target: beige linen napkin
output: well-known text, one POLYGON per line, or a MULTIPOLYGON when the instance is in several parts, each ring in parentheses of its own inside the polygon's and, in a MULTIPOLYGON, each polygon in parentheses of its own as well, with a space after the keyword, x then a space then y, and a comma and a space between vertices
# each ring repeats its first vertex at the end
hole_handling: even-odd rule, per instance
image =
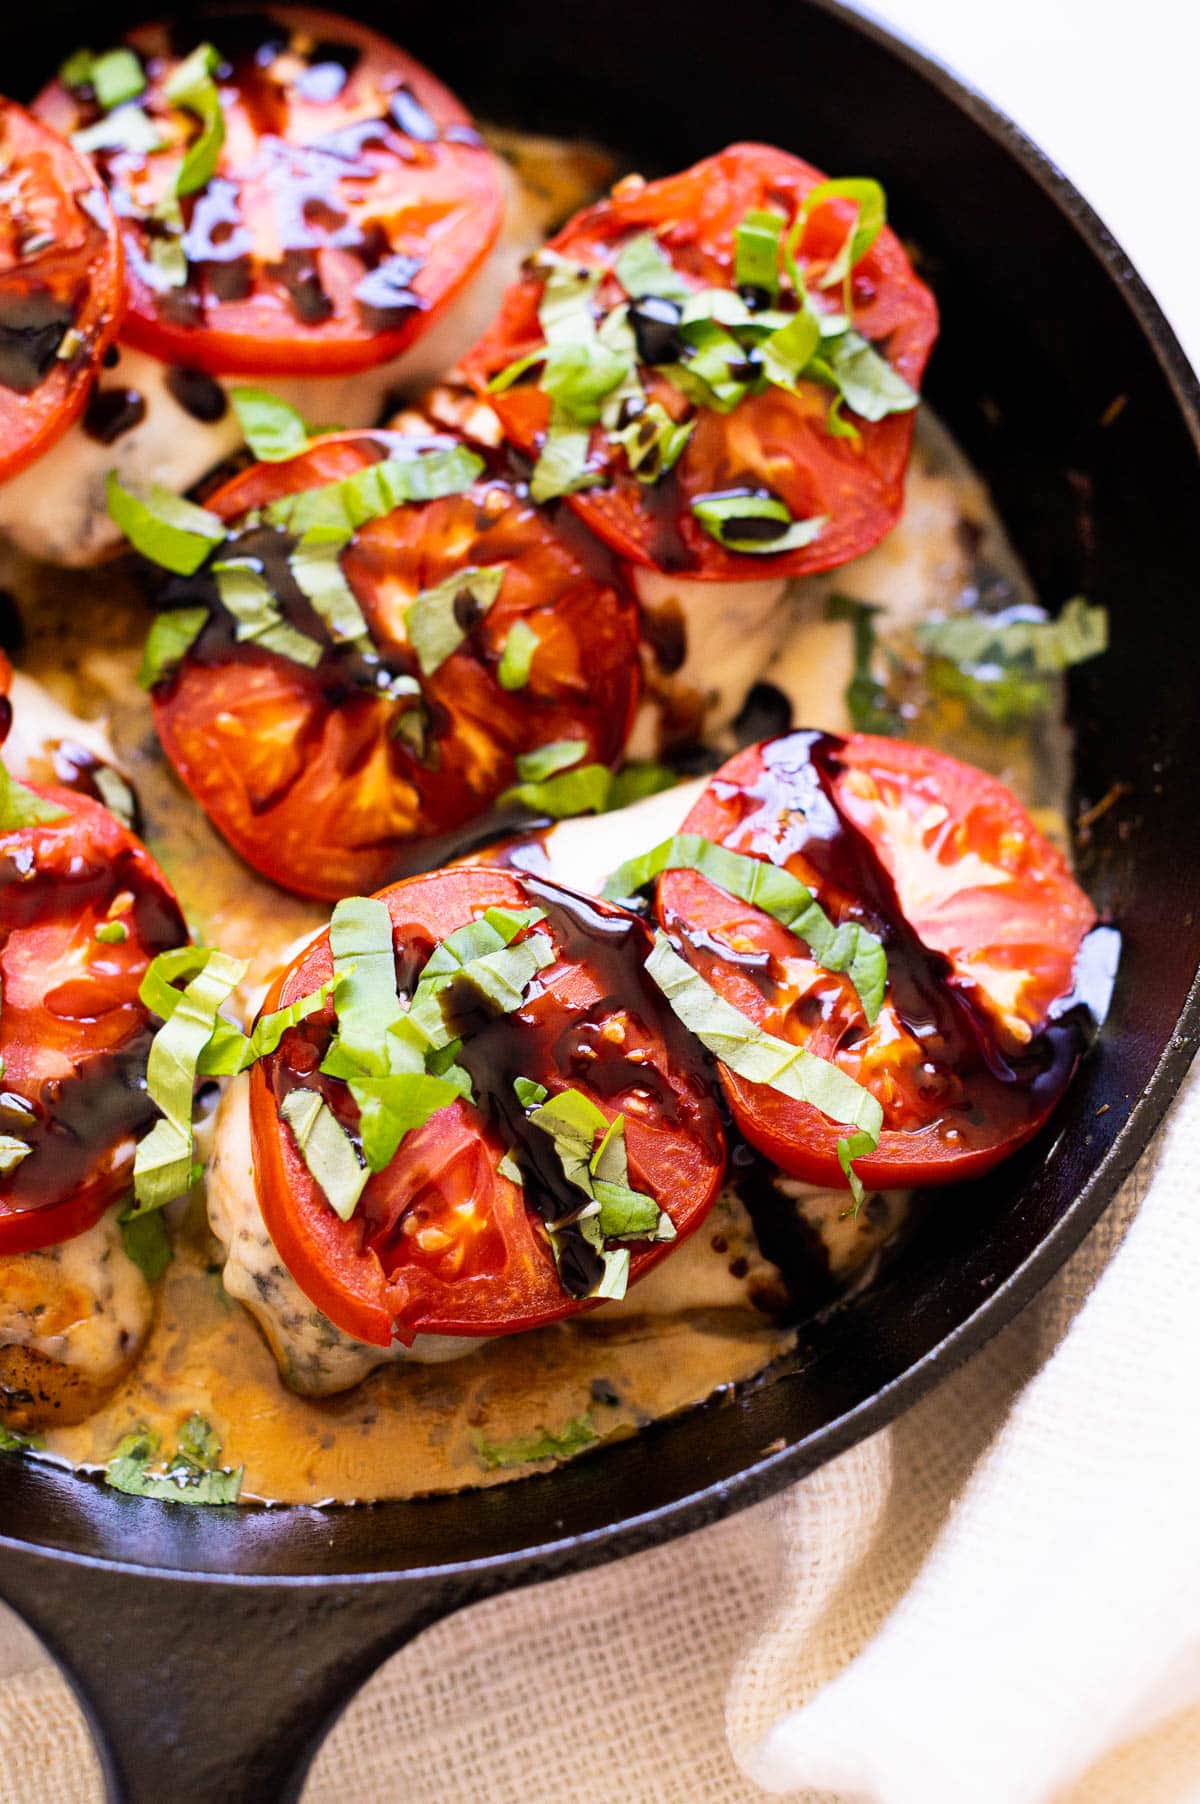
MULTIPOLYGON (((614 1565, 492 1600, 438 1625, 390 1662, 357 1700, 325 1745, 305 1794, 306 1804, 747 1804, 769 1791, 804 1804, 1200 1804, 1200 1217, 1193 1154, 1200 1132, 1200 1071, 1119 1200, 1041 1300, 966 1367, 896 1424, 781 1497, 707 1531, 614 1565)), ((0 1804, 90 1804, 102 1794, 79 1711, 37 1644, 14 1622, 0 1633, 0 1804)))

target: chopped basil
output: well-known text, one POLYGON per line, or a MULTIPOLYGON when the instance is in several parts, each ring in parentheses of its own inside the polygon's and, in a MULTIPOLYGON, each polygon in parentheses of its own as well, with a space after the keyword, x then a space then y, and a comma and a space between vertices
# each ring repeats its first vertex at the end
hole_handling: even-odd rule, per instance
POLYGON ((118 944, 125 943, 128 938, 128 928, 122 920, 111 920, 103 923, 95 929, 94 937, 98 941, 105 944, 118 944))
POLYGON ((160 1112, 160 1118, 136 1146, 132 1216, 161 1208, 188 1189, 192 1183, 194 1143, 192 1124, 193 1092, 200 1059, 217 1026, 217 1012, 246 973, 246 964, 211 948, 185 947, 159 954, 149 965, 138 991, 143 1005, 163 1021, 150 1047, 146 1076, 148 1094, 160 1112), (176 986, 180 977, 188 979, 182 991, 176 986))
POLYGON ((305 421, 295 409, 269 391, 258 387, 239 386, 230 389, 230 398, 247 444, 256 459, 269 462, 290 460, 304 450, 309 442, 309 433, 305 421))
POLYGON ((624 766, 613 775, 605 807, 605 812, 617 810, 650 796, 674 788, 680 780, 674 770, 652 761, 634 761, 624 766))
POLYGON ((844 697, 850 720, 856 731, 889 736, 899 733, 901 722, 884 686, 875 679, 873 668, 876 641, 874 618, 880 611, 879 607, 835 592, 829 596, 826 605, 826 619, 848 621, 853 628, 854 660, 852 675, 845 688, 844 697))
POLYGON ((222 604, 236 621, 235 636, 238 642, 248 642, 309 668, 316 667, 323 655, 323 646, 285 620, 272 590, 256 561, 249 558, 231 558, 215 562, 212 566, 222 604))
POLYGON ((178 575, 190 576, 195 573, 215 545, 226 539, 226 526, 215 515, 155 484, 145 500, 123 489, 115 471, 109 471, 106 484, 108 514, 140 554, 178 575))
POLYGON ((387 905, 379 898, 351 897, 337 902, 328 928, 335 983, 335 1003, 340 1048, 365 1072, 383 1076, 389 1071, 388 1034, 403 1012, 397 989, 393 927, 387 905))
POLYGON ((404 619, 409 641, 425 676, 430 676, 461 646, 475 622, 490 609, 499 595, 505 572, 505 565, 468 566, 452 574, 431 589, 421 591, 405 611, 404 619))
POLYGON ((517 756, 516 767, 519 777, 524 781, 537 782, 578 763, 588 750, 587 742, 583 740, 562 740, 552 742, 517 756))
POLYGON ((789 317, 785 323, 774 328, 758 347, 764 373, 770 382, 790 390, 794 388, 821 342, 821 329, 819 316, 806 306, 789 317))
POLYGON ((821 288, 831 288, 842 282, 871 247, 886 223, 886 197, 881 185, 871 178, 839 178, 818 183, 806 196, 789 239, 789 251, 792 258, 810 214, 831 199, 847 199, 855 204, 855 217, 842 247, 820 281, 821 288))
POLYGON ((81 88, 90 84, 92 79, 92 73, 96 59, 94 53, 90 49, 81 47, 72 52, 59 66, 58 75, 63 84, 70 88, 81 88))
POLYGON ((423 453, 397 452, 336 482, 277 499, 262 512, 266 521, 301 536, 314 527, 332 527, 350 533, 371 520, 382 518, 403 504, 423 502, 466 491, 484 469, 483 459, 460 444, 423 453))
POLYGON ((588 764, 558 773, 540 782, 528 781, 521 782, 504 791, 498 799, 501 806, 518 805, 536 814, 558 819, 590 812, 606 811, 614 777, 605 765, 588 764))
POLYGON ((611 899, 631 897, 667 870, 695 870, 729 894, 761 910, 786 927, 808 946, 814 960, 824 969, 848 975, 860 999, 867 1022, 874 1023, 882 1006, 887 984, 887 956, 879 938, 857 922, 847 921, 835 926, 807 886, 786 869, 766 859, 743 855, 695 834, 679 834, 620 867, 605 883, 602 894, 611 899))
POLYGON ((44 1446, 44 1439, 39 1435, 22 1433, 0 1422, 0 1452, 11 1453, 38 1450, 44 1446))
POLYGON ((157 1211, 140 1215, 122 1214, 119 1223, 125 1253, 138 1268, 149 1283, 153 1284, 162 1276, 170 1262, 172 1252, 170 1238, 163 1213, 157 1211))
POLYGON ((686 360, 661 366, 661 373, 694 404, 722 413, 732 412, 747 395, 757 372, 748 370, 747 350, 731 330, 712 317, 694 319, 680 327, 680 335, 690 349, 686 360))
POLYGON ((370 1171, 383 1170, 390 1164, 406 1134, 411 1130, 422 1126, 436 1113, 454 1103, 461 1094, 460 1085, 452 1079, 421 1072, 401 1072, 381 1077, 365 1077, 350 1079, 350 1090, 360 1110, 360 1132, 364 1157, 370 1171))
POLYGON ((197 1071, 200 1076, 236 1075, 276 1050, 285 1032, 325 1006, 333 989, 332 980, 315 991, 282 1008, 260 1016, 248 1036, 227 1021, 218 1018, 211 1036, 198 1060, 197 1071))
POLYGON ((521 941, 467 960, 452 974, 428 975, 428 965, 413 1000, 410 1016, 436 1048, 445 1047, 456 1037, 457 1029, 446 1023, 440 994, 453 982, 466 983, 476 990, 492 1013, 512 1013, 522 1005, 530 984, 539 972, 554 962, 555 954, 547 935, 538 933, 521 941))
POLYGON ((774 297, 778 292, 781 237, 785 221, 779 214, 752 208, 744 215, 735 232, 735 281, 738 288, 751 288, 774 297))
POLYGON ((299 1152, 310 1174, 339 1218, 345 1222, 351 1219, 370 1174, 365 1163, 361 1163, 351 1139, 320 1094, 312 1090, 297 1088, 287 1093, 280 1106, 280 1116, 291 1129, 299 1152))
POLYGON ((155 125, 141 107, 130 103, 117 107, 91 125, 71 134, 71 146, 84 155, 92 155, 99 151, 122 151, 139 156, 148 156, 161 149, 163 142, 155 125))
POLYGON ((45 799, 13 778, 4 765, 0 762, 0 832, 14 831, 33 826, 47 825, 66 818, 68 811, 58 804, 45 799))
POLYGON ((660 401, 647 403, 624 427, 609 431, 609 442, 624 449, 629 468, 642 483, 654 483, 674 467, 694 430, 695 422, 676 423, 660 401))
POLYGON ((589 466, 590 428, 575 426, 563 408, 557 404, 552 409, 549 425, 530 480, 530 496, 538 504, 594 486, 603 480, 602 473, 589 466))
POLYGON ((546 1088, 534 1080, 519 1076, 513 1080, 514 1091, 523 1108, 528 1110, 546 1101, 548 1092, 546 1088))
POLYGON ((647 296, 680 302, 686 301, 692 291, 680 275, 652 232, 647 231, 628 240, 622 248, 614 264, 614 275, 629 297, 637 299, 647 296))
POLYGON ((110 1458, 104 1473, 106 1484, 128 1494, 195 1506, 234 1504, 240 1493, 245 1468, 218 1467, 221 1448, 213 1429, 196 1413, 180 1428, 176 1450, 171 1459, 157 1470, 151 1466, 161 1446, 159 1435, 143 1427, 123 1437, 110 1458))
POLYGON ((765 492, 751 493, 730 491, 696 497, 691 504, 693 512, 706 532, 725 548, 745 554, 770 556, 806 546, 816 539, 829 519, 823 515, 800 521, 794 520, 784 501, 765 492))
POLYGON ((148 690, 152 688, 179 665, 209 619, 209 610, 205 605, 175 609, 156 615, 147 636, 138 678, 141 687, 148 690))
POLYGON ((100 106, 107 112, 124 103, 136 99, 146 88, 146 79, 140 60, 131 49, 119 47, 94 58, 90 74, 90 83, 100 106))
POLYGON ((914 410, 919 402, 919 396, 865 338, 852 329, 824 342, 821 356, 812 360, 808 371, 836 388, 847 405, 864 420, 876 422, 891 414, 914 410))
POLYGON ((32 1147, 18 1138, 8 1135, 0 1134, 0 1176, 7 1176, 33 1151, 32 1147))
POLYGON ((853 1165, 854 1159, 872 1153, 878 1144, 878 1136, 867 1132, 860 1131, 838 1139, 837 1146, 839 1164, 849 1184, 853 1199, 853 1207, 847 1212, 851 1218, 856 1218, 865 1198, 865 1188, 853 1165))
POLYGON ((353 535, 331 527, 314 527, 305 532, 289 557, 289 565, 296 584, 322 619, 334 645, 370 639, 369 629, 358 602, 342 570, 339 556, 353 535))
POLYGON ((882 1125, 882 1108, 875 1096, 832 1063, 766 1032, 724 999, 671 947, 664 934, 658 934, 645 968, 683 1024, 723 1063, 750 1082, 765 1084, 796 1101, 811 1104, 830 1119, 864 1131, 876 1145, 882 1125))
POLYGON ((188 278, 188 261, 181 237, 172 233, 166 236, 152 238, 148 246, 148 254, 151 265, 160 279, 156 286, 160 288, 176 288, 185 286, 188 278))
POLYGON ((204 43, 197 46, 172 74, 165 87, 165 97, 171 105, 191 113, 200 121, 201 130, 185 153, 175 184, 177 197, 187 196, 205 187, 215 172, 225 137, 225 125, 219 90, 213 78, 221 59, 213 44, 204 43))
POLYGON ((475 1436, 473 1444, 485 1467, 494 1469, 539 1462, 544 1460, 569 1458, 600 1439, 588 1419, 588 1415, 569 1420, 561 1430, 539 1429, 531 1435, 500 1442, 490 1442, 481 1434, 475 1436))
POLYGON ((537 632, 524 618, 517 618, 509 628, 497 668, 497 679, 502 689, 509 693, 524 688, 529 682, 534 654, 540 641, 537 632))
POLYGON ((990 663, 1008 666, 1023 664, 1039 674, 1055 674, 1105 652, 1108 642, 1108 622, 1105 608, 1089 605, 1083 596, 1076 596, 1067 602, 1058 618, 1049 619, 1033 608, 1014 610, 999 618, 969 611, 922 623, 915 629, 918 642, 924 651, 967 667, 990 663))
POLYGON ((543 365, 540 387, 569 418, 580 425, 593 424, 601 419, 603 402, 626 377, 630 368, 630 358, 608 347, 597 336, 584 342, 572 341, 548 346, 543 365))

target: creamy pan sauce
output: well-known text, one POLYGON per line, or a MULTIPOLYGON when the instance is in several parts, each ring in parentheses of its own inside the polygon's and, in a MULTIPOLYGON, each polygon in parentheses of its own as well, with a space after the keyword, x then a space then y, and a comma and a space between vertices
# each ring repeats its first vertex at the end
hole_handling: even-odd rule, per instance
MULTIPOLYGON (((620 1303, 542 1331, 495 1340, 451 1364, 387 1366, 338 1396, 302 1397, 287 1388, 257 1324, 221 1283, 222 1250, 207 1227, 203 1196, 194 1194, 174 1224, 175 1260, 159 1287, 154 1323, 140 1359, 100 1409, 80 1423, 47 1431, 46 1455, 84 1468, 104 1466, 122 1435, 142 1426, 158 1431, 168 1449, 193 1410, 211 1423, 222 1445, 222 1464, 245 1467, 244 1499, 312 1503, 398 1497, 496 1483, 637 1429, 752 1378, 792 1345, 795 1333, 770 1314, 783 1300, 779 1275, 758 1255, 746 1211, 729 1193, 700 1231, 620 1303)), ((106 726, 117 761, 138 793, 146 842, 175 886, 195 937, 250 960, 247 1006, 294 941, 324 926, 328 910, 273 889, 243 866, 221 842, 163 760, 136 677, 147 618, 135 583, 122 567, 62 576, 8 554, 0 579, 19 594, 31 637, 16 661, 71 715, 106 726)), ((825 616, 831 589, 882 605, 880 631, 902 638, 917 618, 959 605, 983 582, 999 576, 1019 601, 1031 595, 981 488, 938 427, 926 419, 918 432, 905 519, 881 548, 830 577, 794 585, 772 619, 776 650, 765 676, 793 705, 798 723, 835 730, 848 726, 843 696, 854 658, 851 625, 825 616)), ((1050 717, 1017 734, 974 733, 963 714, 914 691, 911 733, 995 770, 1034 811, 1042 828, 1062 839, 1069 747, 1066 732, 1050 717)), ((894 1231, 904 1212, 895 1199, 878 1199, 851 1223, 833 1198, 799 1193, 793 1203, 808 1242, 845 1282, 894 1231)), ((35 725, 30 693, 21 697, 26 768, 35 777, 50 774, 41 740, 68 738, 62 718, 35 725)), ((688 648, 687 676, 704 671, 727 719, 722 660, 698 637, 688 648)))

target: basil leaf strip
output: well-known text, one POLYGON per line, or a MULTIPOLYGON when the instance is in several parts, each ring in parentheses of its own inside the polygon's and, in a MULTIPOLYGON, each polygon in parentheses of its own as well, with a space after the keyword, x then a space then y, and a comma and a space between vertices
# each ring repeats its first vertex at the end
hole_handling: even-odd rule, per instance
POLYGON ((360 1162, 352 1141, 320 1094, 312 1090, 297 1088, 287 1093, 280 1106, 279 1115, 289 1125, 304 1164, 336 1214, 342 1221, 350 1221, 369 1176, 368 1166, 360 1162))
POLYGON ((187 576, 195 573, 214 546, 226 538, 225 524, 209 511, 173 494, 160 485, 153 485, 148 498, 141 499, 123 488, 114 470, 106 478, 107 512, 129 541, 143 556, 176 574, 187 576))
POLYGON ((127 1256, 138 1268, 149 1283, 154 1284, 162 1276, 170 1262, 172 1254, 171 1243, 164 1216, 160 1211, 136 1216, 121 1214, 119 1222, 124 1250, 127 1256))
POLYGON ((144 1007, 164 1019, 151 1044, 147 1065, 147 1091, 162 1116, 138 1144, 135 1155, 133 1216, 160 1208, 188 1189, 192 1181, 194 1143, 192 1127, 193 1094, 200 1058, 217 1025, 217 1011, 245 975, 246 964, 211 948, 185 947, 158 955, 147 969, 138 992, 144 1007), (175 987, 175 978, 193 972, 182 992, 175 987))
POLYGON ((353 536, 337 528, 316 526, 307 530, 289 556, 289 564, 294 581, 322 620, 334 645, 370 640, 369 628, 359 604, 343 572, 340 561, 341 553, 353 536))
POLYGON ((578 763, 587 752, 588 746, 585 740, 559 740, 518 755, 515 762, 518 774, 522 780, 537 782, 578 763))
POLYGON ((644 406, 624 427, 609 431, 609 442, 624 449, 628 466, 640 482, 655 483, 676 464, 695 428, 695 420, 681 424, 674 421, 660 402, 654 401, 644 406))
POLYGON ((938 620, 925 621, 916 627, 917 642, 925 652, 964 666, 997 663, 1007 666, 1025 664, 1042 675, 1056 674, 1103 653, 1108 647, 1108 617, 1104 607, 1090 606, 1082 595, 1069 599, 1058 618, 1021 618, 1002 620, 967 611, 938 620))
POLYGON ((738 289, 749 288, 766 293, 773 298, 779 291, 779 263, 782 232, 785 222, 780 215, 765 210, 749 209, 735 230, 735 282, 738 289))
POLYGON ((371 520, 385 517, 399 506, 441 498, 466 491, 485 468, 483 459, 460 444, 415 455, 392 455, 333 483, 280 498, 263 510, 264 521, 302 536, 315 526, 332 527, 350 533, 371 520))
POLYGON ((43 798, 14 778, 4 765, 0 762, 0 832, 14 831, 33 826, 47 825, 66 818, 69 811, 60 805, 43 798))
POLYGON ((528 781, 519 783, 504 791, 497 800, 501 806, 514 805, 523 807, 536 814, 558 819, 590 812, 600 813, 606 810, 613 785, 613 773, 601 764, 588 764, 558 773, 541 782, 528 781))
POLYGON ((0 1135, 0 1175, 6 1176, 14 1170, 33 1150, 31 1146, 18 1138, 8 1135, 0 1135))
POLYGON ((421 591, 405 610, 404 619, 409 640, 424 676, 430 676, 461 646, 475 622, 491 608, 500 593, 505 573, 505 565, 469 566, 453 573, 431 589, 421 591))
POLYGON ((662 248, 653 232, 646 231, 630 239, 624 244, 615 261, 613 271, 620 285, 631 298, 653 297, 680 302, 686 301, 693 292, 662 248))
POLYGON ((285 620, 273 591, 255 560, 248 558, 232 558, 215 562, 212 567, 222 604, 236 621, 235 637, 237 641, 257 644, 263 649, 309 668, 314 668, 323 656, 323 646, 285 620))
POLYGON ((597 485, 603 481, 602 473, 589 466, 590 428, 576 426, 561 404, 555 404, 541 449, 530 480, 530 496, 538 504, 597 485))
POLYGON ((282 1008, 260 1016, 248 1037, 229 1022, 218 1017, 212 1036, 199 1058, 197 1069, 200 1076, 237 1075, 276 1050, 284 1034, 291 1028, 326 1006, 333 987, 332 982, 282 1008))
POLYGON ((763 859, 737 853, 695 834, 679 834, 620 867, 604 884, 602 894, 609 899, 630 898, 668 870, 694 870, 730 895, 762 910, 787 928, 807 945, 815 962, 828 971, 847 975, 859 996, 868 1023, 875 1023, 884 998, 887 980, 887 957, 880 939, 858 922, 844 922, 835 926, 807 886, 786 869, 763 859))
POLYGON ((586 1414, 570 1420, 559 1430, 541 1428, 530 1435, 493 1443, 480 1434, 474 1436, 473 1445, 485 1467, 495 1469, 534 1463, 551 1459, 568 1459, 600 1439, 586 1414))
POLYGON ((886 196, 881 185, 871 178, 837 178, 817 184, 805 197, 796 221, 789 236, 789 252, 793 258, 808 219, 818 207, 833 199, 847 199, 855 204, 855 216, 839 253, 820 280, 819 287, 830 288, 842 282, 871 247, 886 223, 886 196))
POLYGON ((770 556, 806 546, 815 540, 828 522, 828 515, 795 522, 783 500, 765 493, 748 495, 735 492, 724 492, 695 497, 691 503, 692 511, 706 532, 725 548, 744 554, 770 556))
POLYGON ((135 99, 146 89, 146 78, 140 61, 133 51, 125 47, 118 47, 89 60, 89 67, 85 75, 66 85, 79 86, 90 84, 99 105, 106 112, 135 99))
POLYGON ((180 1429, 177 1450, 162 1471, 151 1470, 151 1464, 160 1447, 160 1436, 143 1427, 121 1438, 104 1471, 105 1483, 120 1491, 172 1503, 207 1506, 237 1503, 245 1470, 217 1467, 220 1447, 212 1428, 196 1413, 180 1429))
POLYGON ((168 610, 155 616, 147 635, 137 681, 143 689, 150 690, 179 665, 211 616, 205 605, 168 610))
POLYGON ((872 1145, 877 1144, 883 1121, 882 1107, 875 1096, 833 1064, 766 1032, 724 999, 671 947, 664 934, 658 934, 645 968, 683 1024, 730 1070, 752 1082, 765 1084, 796 1101, 810 1104, 834 1122, 844 1123, 872 1137, 872 1145))
POLYGON ((225 124, 219 91, 213 77, 221 58, 213 45, 205 43, 198 46, 174 71, 164 90, 165 97, 171 105, 194 114, 200 120, 201 130, 186 152, 175 182, 175 195, 181 198, 204 188, 215 172, 225 137, 225 124))
POLYGON ((825 341, 821 356, 810 361, 810 372, 837 389, 848 407, 862 419, 875 423, 889 415, 915 409, 921 398, 864 337, 852 330, 825 341))
POLYGON ((540 642, 537 632, 524 618, 517 618, 509 629, 497 667, 496 675, 501 688, 508 692, 517 691, 527 686, 531 674, 533 657, 540 642))
POLYGON ((328 927, 334 974, 338 1041, 343 1052, 365 1072, 379 1077, 387 1074, 390 1068, 387 1035, 404 1013, 397 990, 393 928, 387 905, 377 898, 353 897, 338 901, 328 927))
POLYGON ((268 390, 251 386, 238 386, 230 389, 230 399, 247 445, 257 460, 266 462, 287 461, 302 452, 308 446, 309 434, 305 421, 294 408, 268 390))

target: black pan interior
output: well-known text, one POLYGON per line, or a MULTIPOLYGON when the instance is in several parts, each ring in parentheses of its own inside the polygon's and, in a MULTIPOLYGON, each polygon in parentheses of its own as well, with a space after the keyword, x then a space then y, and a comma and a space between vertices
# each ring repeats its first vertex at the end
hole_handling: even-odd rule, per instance
MULTIPOLYGON (((1113 649, 1074 682, 1080 805, 1128 785, 1081 851, 1087 884, 1126 934, 1125 960, 1114 1012, 1100 1047, 1046 1134, 991 1180, 943 1197, 882 1283, 813 1329, 770 1382, 553 1474, 481 1494, 354 1511, 192 1512, 127 1499, 84 1481, 12 1461, 0 1471, 0 1523, 15 1541, 178 1571, 281 1575, 383 1572, 490 1562, 542 1548, 541 1567, 596 1558, 689 1527, 792 1479, 887 1418, 1017 1311, 1085 1231, 1141 1148, 1181 1077, 1196 1038, 1197 1007, 1185 1008, 1200 956, 1200 862, 1192 781, 1200 762, 1194 532, 1200 513, 1196 385, 1160 316, 1096 220, 1011 129, 939 72, 826 0, 746 0, 735 16, 702 0, 660 0, 651 8, 598 0, 482 7, 462 0, 454 7, 404 8, 349 4, 408 44, 487 118, 613 143, 649 170, 675 169, 737 137, 775 140, 836 173, 876 173, 941 302, 944 332, 932 366, 928 394, 992 484, 1005 519, 1044 596, 1054 604, 1080 589, 1110 609, 1113 649)), ((97 38, 96 10, 53 0, 25 19, 4 80, 18 96, 30 92, 72 43, 97 38)))

